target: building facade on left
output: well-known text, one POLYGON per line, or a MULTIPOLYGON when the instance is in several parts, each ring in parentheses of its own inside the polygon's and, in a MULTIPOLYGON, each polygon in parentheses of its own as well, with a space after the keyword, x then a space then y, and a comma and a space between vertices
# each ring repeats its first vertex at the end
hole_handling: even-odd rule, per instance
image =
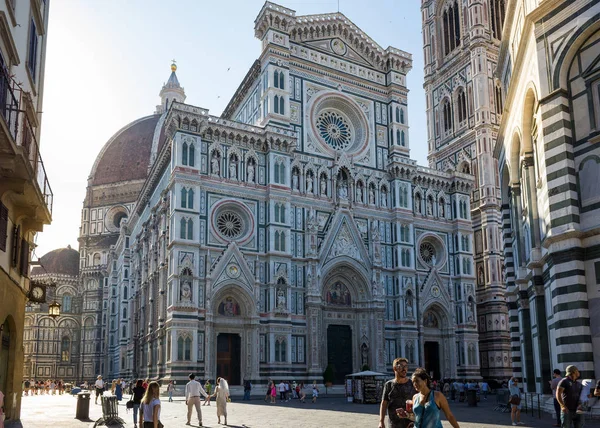
MULTIPOLYGON (((0 3, 0 92, 5 102, 0 104, 0 389, 5 395, 4 408, 7 420, 19 419, 20 415, 23 368, 23 339, 25 310, 30 294, 29 269, 32 245, 36 234, 51 222, 53 197, 40 152, 41 115, 43 99, 48 20, 49 0, 26 2, 8 1, 0 3)), ((36 293, 40 299, 45 297, 45 292, 36 293)))

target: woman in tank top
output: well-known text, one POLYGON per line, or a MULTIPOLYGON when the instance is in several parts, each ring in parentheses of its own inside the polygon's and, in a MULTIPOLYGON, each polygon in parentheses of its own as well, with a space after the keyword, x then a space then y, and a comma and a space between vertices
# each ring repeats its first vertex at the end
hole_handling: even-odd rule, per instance
POLYGON ((440 409, 444 412, 446 418, 454 428, 459 428, 459 425, 451 411, 446 398, 443 393, 432 389, 432 381, 424 368, 417 368, 412 376, 412 382, 414 387, 417 392, 413 398, 413 413, 407 413, 405 409, 400 408, 396 410, 399 417, 403 418, 407 418, 414 421, 414 428, 442 428, 440 417, 440 409))

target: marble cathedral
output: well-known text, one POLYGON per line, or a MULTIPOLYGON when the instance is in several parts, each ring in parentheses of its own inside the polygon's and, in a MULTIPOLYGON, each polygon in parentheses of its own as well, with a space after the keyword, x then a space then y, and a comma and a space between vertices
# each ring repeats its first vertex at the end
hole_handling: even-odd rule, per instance
POLYGON ((412 66, 411 55, 394 47, 382 48, 341 13, 299 16, 292 10, 266 1, 255 20, 255 36, 263 43, 261 51, 220 118, 200 107, 188 105, 174 66, 155 113, 126 125, 109 140, 99 154, 89 176, 80 229, 80 324, 86 326, 80 352, 84 352, 82 377, 144 377, 182 380, 193 370, 202 378, 227 377, 232 384, 240 384, 244 378, 263 383, 268 377, 320 381, 325 367, 332 365, 336 382, 366 366, 373 370, 391 372, 392 359, 407 356, 412 366, 423 365, 437 377, 478 378, 480 371, 476 284, 470 202, 474 181, 467 171, 420 167, 411 159, 406 77, 412 66))

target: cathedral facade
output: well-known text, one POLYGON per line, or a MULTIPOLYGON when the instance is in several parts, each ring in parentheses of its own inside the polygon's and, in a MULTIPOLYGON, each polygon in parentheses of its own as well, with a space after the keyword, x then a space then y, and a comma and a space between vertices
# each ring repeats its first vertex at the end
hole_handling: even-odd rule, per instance
POLYGON ((220 118, 201 108, 187 104, 173 66, 155 114, 123 127, 103 148, 89 177, 80 235, 80 274, 83 288, 99 295, 98 303, 84 309, 92 320, 90 328, 102 338, 100 351, 88 349, 83 375, 184 379, 191 370, 206 378, 225 376, 235 385, 245 378, 260 382, 270 378, 320 379, 327 365, 333 369, 336 382, 366 366, 373 370, 390 372, 393 358, 407 356, 412 366, 423 365, 437 377, 479 377, 479 350, 470 204, 473 176, 458 171, 448 172, 417 166, 410 158, 406 76, 413 63, 410 54, 391 47, 383 49, 340 13, 297 17, 292 10, 267 2, 256 19, 255 33, 263 49, 220 118))

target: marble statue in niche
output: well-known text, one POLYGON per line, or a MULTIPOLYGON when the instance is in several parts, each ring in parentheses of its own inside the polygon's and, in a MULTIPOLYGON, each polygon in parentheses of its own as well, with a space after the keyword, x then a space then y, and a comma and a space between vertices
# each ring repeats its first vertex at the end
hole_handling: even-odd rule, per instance
POLYGON ((430 195, 427 199, 427 215, 431 216, 432 214, 433 216, 433 199, 430 195))
POLYGON ((292 189, 295 190, 299 190, 299 185, 298 172, 295 168, 292 177, 292 189))
POLYGON ((413 317, 413 300, 412 293, 408 292, 406 296, 405 303, 405 311, 406 315, 409 319, 413 317))
POLYGON ((251 159, 248 163, 247 170, 247 182, 252 183, 254 183, 255 175, 255 168, 254 163, 251 159))
POLYGON ((415 196, 414 201, 416 209, 416 212, 420 214, 422 213, 422 209, 421 202, 422 200, 420 194, 417 193, 415 196))
POLYGON ((348 197, 348 188, 347 181, 345 180, 341 180, 338 185, 338 195, 340 199, 347 199, 348 197))
POLYGON ((220 174, 220 165, 218 153, 214 152, 212 157, 211 164, 211 171, 213 175, 219 176, 220 174))
POLYGON ((363 197, 362 190, 362 186, 357 186, 356 195, 356 201, 359 203, 363 203, 363 197))
POLYGON ((327 196, 327 185, 325 176, 321 176, 320 185, 320 192, 322 196, 327 196))
POLYGON ((374 187, 370 187, 369 196, 369 203, 374 205, 375 203, 375 191, 374 187))
POLYGON ((180 300, 184 302, 191 302, 192 292, 191 282, 188 280, 184 280, 182 283, 181 287, 180 296, 180 300))
POLYGON ((381 206, 385 208, 387 207, 387 197, 388 195, 386 190, 382 190, 381 195, 381 206))
POLYGON ((279 288, 277 292, 277 308, 281 309, 285 309, 286 307, 286 302, 285 293, 283 289, 279 288))
POLYGON ((369 348, 367 344, 365 343, 364 342, 361 346, 361 365, 363 366, 368 365, 368 356, 369 348))
POLYGON ((311 174, 307 174, 306 179, 306 193, 308 194, 312 194, 313 192, 313 178, 311 174))
POLYGON ((229 166, 229 178, 232 180, 237 180, 237 165, 236 159, 233 155, 230 159, 229 166))
POLYGON ((439 205, 439 215, 441 218, 445 218, 445 203, 443 199, 441 199, 439 205))

